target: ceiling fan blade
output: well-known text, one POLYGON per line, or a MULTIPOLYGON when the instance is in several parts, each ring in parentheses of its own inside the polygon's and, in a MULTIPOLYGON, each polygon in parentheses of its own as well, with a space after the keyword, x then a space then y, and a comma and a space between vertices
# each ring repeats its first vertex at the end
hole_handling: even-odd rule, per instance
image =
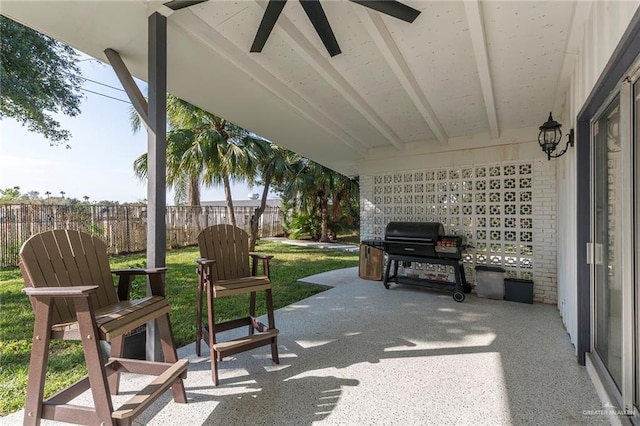
POLYGON ((299 0, 302 6, 331 57, 335 56, 341 53, 340 48, 319 0, 299 0))
POLYGON ((349 0, 358 4, 404 21, 411 23, 416 19, 421 12, 398 1, 394 0, 349 0))
POLYGON ((275 24, 285 5, 286 0, 269 0, 264 14, 250 50, 250 52, 261 52, 275 24))
POLYGON ((166 6, 171 9, 175 11, 208 1, 209 0, 172 0, 164 4, 164 6, 166 6))

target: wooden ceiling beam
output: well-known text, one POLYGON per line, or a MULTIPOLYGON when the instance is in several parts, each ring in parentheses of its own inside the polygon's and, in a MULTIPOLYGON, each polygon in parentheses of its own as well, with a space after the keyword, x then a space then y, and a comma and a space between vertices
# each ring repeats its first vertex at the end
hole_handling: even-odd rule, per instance
POLYGON ((447 145, 449 137, 437 117, 435 112, 415 78, 393 38, 383 21, 380 15, 362 8, 354 8, 371 37, 413 103, 441 145, 447 145))
POLYGON ((463 2, 469 27, 469 34, 473 47, 478 74, 484 99, 486 113, 490 130, 491 136, 495 139, 499 138, 500 132, 497 116, 494 93, 489 64, 488 52, 484 28, 484 23, 481 10, 480 5, 478 0, 466 0, 463 2))

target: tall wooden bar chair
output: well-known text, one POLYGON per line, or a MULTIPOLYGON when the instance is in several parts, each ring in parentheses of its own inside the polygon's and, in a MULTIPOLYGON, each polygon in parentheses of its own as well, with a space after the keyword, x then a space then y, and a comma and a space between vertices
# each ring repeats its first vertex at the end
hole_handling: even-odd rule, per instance
POLYGON ((135 269, 110 271, 105 243, 81 231, 65 230, 54 230, 31 236, 20 249, 20 265, 25 284, 24 292, 29 296, 35 315, 35 319, 25 409, 24 424, 37 425, 44 419, 81 424, 130 425, 139 414, 167 390, 171 388, 175 402, 187 403, 183 380, 187 375, 188 361, 177 359, 169 317, 170 306, 164 296, 164 287, 162 278, 165 268, 149 270, 135 269), (50 339, 78 340, 82 342, 88 376, 43 401, 50 339), (164 358, 164 362, 137 360, 122 358, 124 334, 152 320, 157 320, 164 358), (124 372, 158 376, 115 411, 111 396, 118 393, 119 377, 124 372), (153 295, 129 301, 129 290, 133 277, 142 274, 148 275, 153 295), (90 388, 93 399, 94 407, 78 406, 68 402, 90 388), (101 357, 100 340, 111 342, 110 359, 105 363, 101 357), (112 272, 120 276, 117 292, 112 272))
POLYGON ((196 260, 198 267, 196 342, 196 355, 201 356, 201 340, 205 341, 210 348, 212 377, 215 386, 219 384, 218 363, 225 357, 270 344, 273 362, 279 363, 277 344, 278 330, 275 326, 269 266, 269 261, 273 256, 249 252, 249 236, 244 230, 230 225, 214 225, 203 230, 198 236, 198 242, 201 258, 196 260), (247 293, 249 297, 247 315, 239 318, 217 322, 215 314, 215 303, 218 298, 247 293), (264 292, 267 311, 268 326, 258 322, 255 317, 256 297, 257 292, 264 292), (219 342, 215 334, 240 327, 248 327, 247 335, 239 338, 219 342), (203 324, 203 295, 207 297, 207 325, 203 324), (262 264, 262 275, 258 275, 259 260, 262 264))

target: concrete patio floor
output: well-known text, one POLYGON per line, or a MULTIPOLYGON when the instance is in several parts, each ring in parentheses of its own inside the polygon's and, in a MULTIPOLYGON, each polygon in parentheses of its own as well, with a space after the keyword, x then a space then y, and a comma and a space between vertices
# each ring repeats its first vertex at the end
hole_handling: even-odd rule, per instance
MULTIPOLYGON (((531 305, 479 298, 470 293, 464 303, 456 303, 449 294, 403 285, 386 290, 380 282, 360 280, 355 267, 308 277, 305 281, 334 287, 326 291, 276 311, 276 323, 279 330, 280 366, 272 363, 268 346, 228 358, 220 364, 220 386, 212 386, 208 348, 197 358, 194 343, 179 349, 179 356, 191 362, 185 383, 189 404, 175 404, 168 392, 140 417, 136 424, 163 425, 380 425, 516 425, 531 424, 554 425, 610 424, 611 418, 596 413, 604 408, 585 369, 576 362, 574 351, 555 306, 538 304, 531 305)), ((122 396, 116 397, 115 404, 119 405, 131 396, 130 389, 148 381, 147 377, 125 376, 122 396)), ((23 411, 1 419, 1 424, 21 424, 23 411)), ((91 399, 84 393, 77 402, 86 404, 91 399)), ((55 423, 43 420, 43 425, 55 423)))

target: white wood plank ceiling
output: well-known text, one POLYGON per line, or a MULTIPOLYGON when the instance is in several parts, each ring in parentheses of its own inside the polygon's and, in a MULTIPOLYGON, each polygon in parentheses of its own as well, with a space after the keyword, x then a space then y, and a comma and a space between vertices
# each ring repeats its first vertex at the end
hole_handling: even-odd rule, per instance
POLYGON ((422 145, 426 149, 445 149, 452 138, 486 134, 488 143, 507 130, 535 128, 545 120, 551 110, 557 118, 562 114, 564 94, 568 88, 568 68, 573 65, 568 47, 574 45, 582 26, 573 19, 583 19, 591 3, 582 1, 455 1, 409 0, 402 2, 422 12, 411 24, 344 0, 320 0, 342 52, 331 58, 298 0, 288 0, 261 53, 249 52, 267 3, 250 0, 233 1, 213 0, 173 12, 160 1, 2 1, 2 13, 106 62, 105 48, 117 50, 133 74, 146 79, 147 16, 156 10, 168 17, 168 91, 346 175, 358 175, 358 163, 373 150, 384 148, 403 150, 408 143, 422 145))

